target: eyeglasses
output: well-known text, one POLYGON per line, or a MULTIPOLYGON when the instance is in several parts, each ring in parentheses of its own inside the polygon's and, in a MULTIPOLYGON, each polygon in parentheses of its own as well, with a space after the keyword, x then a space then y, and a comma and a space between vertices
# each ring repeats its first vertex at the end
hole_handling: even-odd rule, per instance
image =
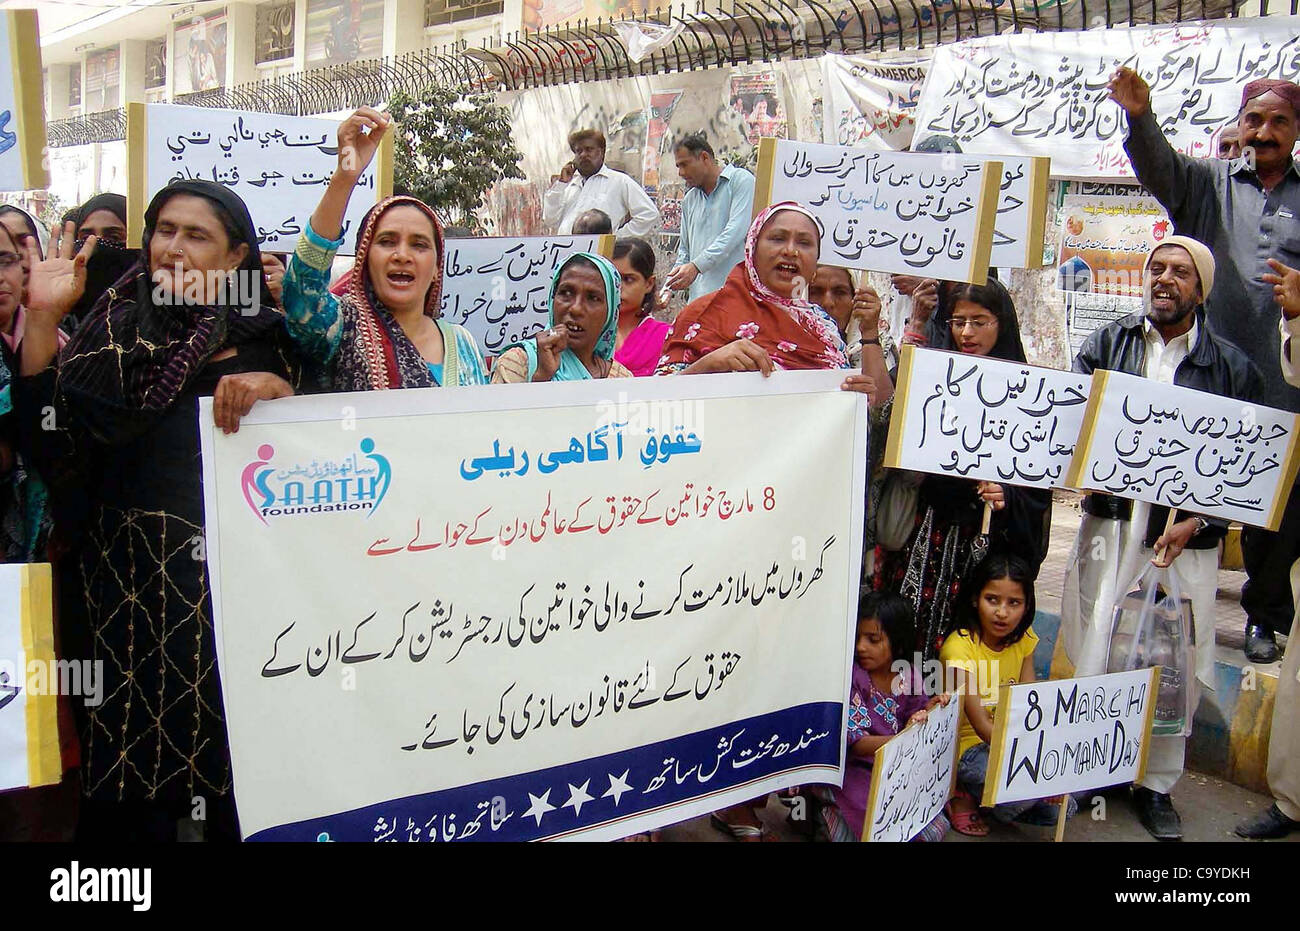
POLYGON ((17 253, 8 251, 0 251, 0 269, 8 269, 13 267, 21 262, 23 257, 17 253))
POLYGON ((977 319, 955 318, 950 319, 950 326, 952 330, 959 332, 965 329, 969 326, 978 333, 989 327, 996 325, 997 321, 991 319, 981 320, 977 319))

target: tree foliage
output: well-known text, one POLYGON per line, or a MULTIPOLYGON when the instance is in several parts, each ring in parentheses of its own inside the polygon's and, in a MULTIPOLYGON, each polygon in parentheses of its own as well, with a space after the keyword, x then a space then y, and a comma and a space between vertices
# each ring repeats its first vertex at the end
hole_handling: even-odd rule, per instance
POLYGON ((389 102, 389 112, 395 119, 394 158, 394 184, 433 206, 446 223, 483 230, 476 213, 483 205, 485 195, 494 184, 504 178, 525 178, 518 166, 523 157, 512 141, 509 110, 496 104, 491 95, 469 93, 466 89, 444 85, 428 87, 416 96, 398 92, 389 102))

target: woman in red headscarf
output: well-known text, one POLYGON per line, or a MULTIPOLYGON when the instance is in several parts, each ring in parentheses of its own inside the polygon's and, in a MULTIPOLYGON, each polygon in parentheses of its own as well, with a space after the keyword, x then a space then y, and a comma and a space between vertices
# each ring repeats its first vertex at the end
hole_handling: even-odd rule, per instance
MULTIPOLYGON (((816 273, 821 241, 820 224, 804 206, 785 201, 764 209, 754 220, 747 235, 744 260, 731 271, 722 288, 687 305, 673 323, 656 375, 761 371, 766 377, 776 369, 851 369, 836 322, 821 307, 806 300, 807 290, 816 273)), ((738 840, 755 841, 774 839, 764 829, 755 808, 766 803, 766 796, 712 814, 713 825, 738 840)), ((874 395, 892 394, 892 386, 878 340, 864 346, 863 371, 847 374, 840 388, 874 395)), ((855 300, 865 300, 865 292, 859 292, 855 300)))

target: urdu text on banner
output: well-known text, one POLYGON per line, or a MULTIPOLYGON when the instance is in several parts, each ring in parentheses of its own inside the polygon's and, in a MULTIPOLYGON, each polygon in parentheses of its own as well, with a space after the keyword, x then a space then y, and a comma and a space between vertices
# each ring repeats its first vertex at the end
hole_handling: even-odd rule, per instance
POLYGON ((467 328, 485 355, 496 356, 514 343, 532 337, 549 322, 549 291, 555 269, 571 255, 584 251, 611 256, 615 237, 595 235, 571 235, 548 237, 497 237, 448 239, 444 253, 441 308, 443 318, 467 328))
POLYGON ((233 436, 216 435, 209 400, 201 410, 207 543, 220 668, 241 828, 250 840, 611 839, 691 818, 787 785, 841 781, 863 514, 867 420, 864 396, 838 390, 842 372, 784 372, 765 380, 756 374, 300 397, 258 405, 233 436))
POLYGON ((1209 23, 992 36, 942 46, 936 50, 916 110, 915 146, 934 134, 952 136, 966 153, 993 157, 1009 153, 1051 156, 1054 177, 1128 179, 1134 175, 1123 145, 1128 125, 1120 106, 1108 100, 1107 82, 1121 64, 1135 69, 1151 86, 1153 112, 1175 148, 1194 157, 1215 156, 1215 141, 1224 126, 1235 122, 1244 85, 1257 78, 1295 79, 1300 72, 1300 19, 1274 16, 1209 23))
MULTIPOLYGON (((245 200, 263 252, 293 252, 338 163, 337 122, 331 119, 177 105, 132 103, 127 108, 129 243, 138 244, 142 235, 144 210, 155 194, 173 180, 204 180, 224 185, 245 200)), ((353 254, 361 221, 369 208, 392 191, 392 133, 382 139, 374 162, 362 172, 344 218, 340 254, 353 254)))
POLYGON ((821 261, 845 267, 984 283, 988 272, 996 215, 1004 174, 1001 162, 957 155, 872 151, 841 146, 764 138, 760 142, 754 204, 755 216, 766 205, 791 200, 806 206, 822 226, 821 261))
POLYGON ((884 462, 887 467, 1030 487, 1049 488, 1062 486, 1083 424, 1090 386, 1089 376, 980 356, 904 346, 902 352, 884 462))
POLYGON ((1300 415, 1281 410, 1119 372, 1095 371, 1082 429, 1066 478, 1068 487, 1095 491, 1274 530, 1278 528, 1300 464, 1300 415))

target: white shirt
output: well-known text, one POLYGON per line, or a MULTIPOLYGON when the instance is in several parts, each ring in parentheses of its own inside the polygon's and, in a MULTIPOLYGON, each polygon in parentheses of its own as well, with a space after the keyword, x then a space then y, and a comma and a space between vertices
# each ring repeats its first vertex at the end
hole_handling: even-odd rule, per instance
POLYGON ((1143 320, 1144 335, 1146 343, 1146 355, 1143 376, 1164 384, 1174 384, 1174 376, 1178 367, 1195 346, 1199 333, 1198 323, 1193 316, 1192 326, 1187 332, 1166 343, 1159 332, 1147 318, 1143 320))
POLYGON ((570 182, 566 184, 558 180, 545 192, 543 200, 543 221, 561 234, 570 234, 577 216, 590 209, 599 209, 610 217, 616 236, 646 236, 658 230, 661 213, 639 184, 628 174, 603 166, 587 179, 576 171, 570 182))

